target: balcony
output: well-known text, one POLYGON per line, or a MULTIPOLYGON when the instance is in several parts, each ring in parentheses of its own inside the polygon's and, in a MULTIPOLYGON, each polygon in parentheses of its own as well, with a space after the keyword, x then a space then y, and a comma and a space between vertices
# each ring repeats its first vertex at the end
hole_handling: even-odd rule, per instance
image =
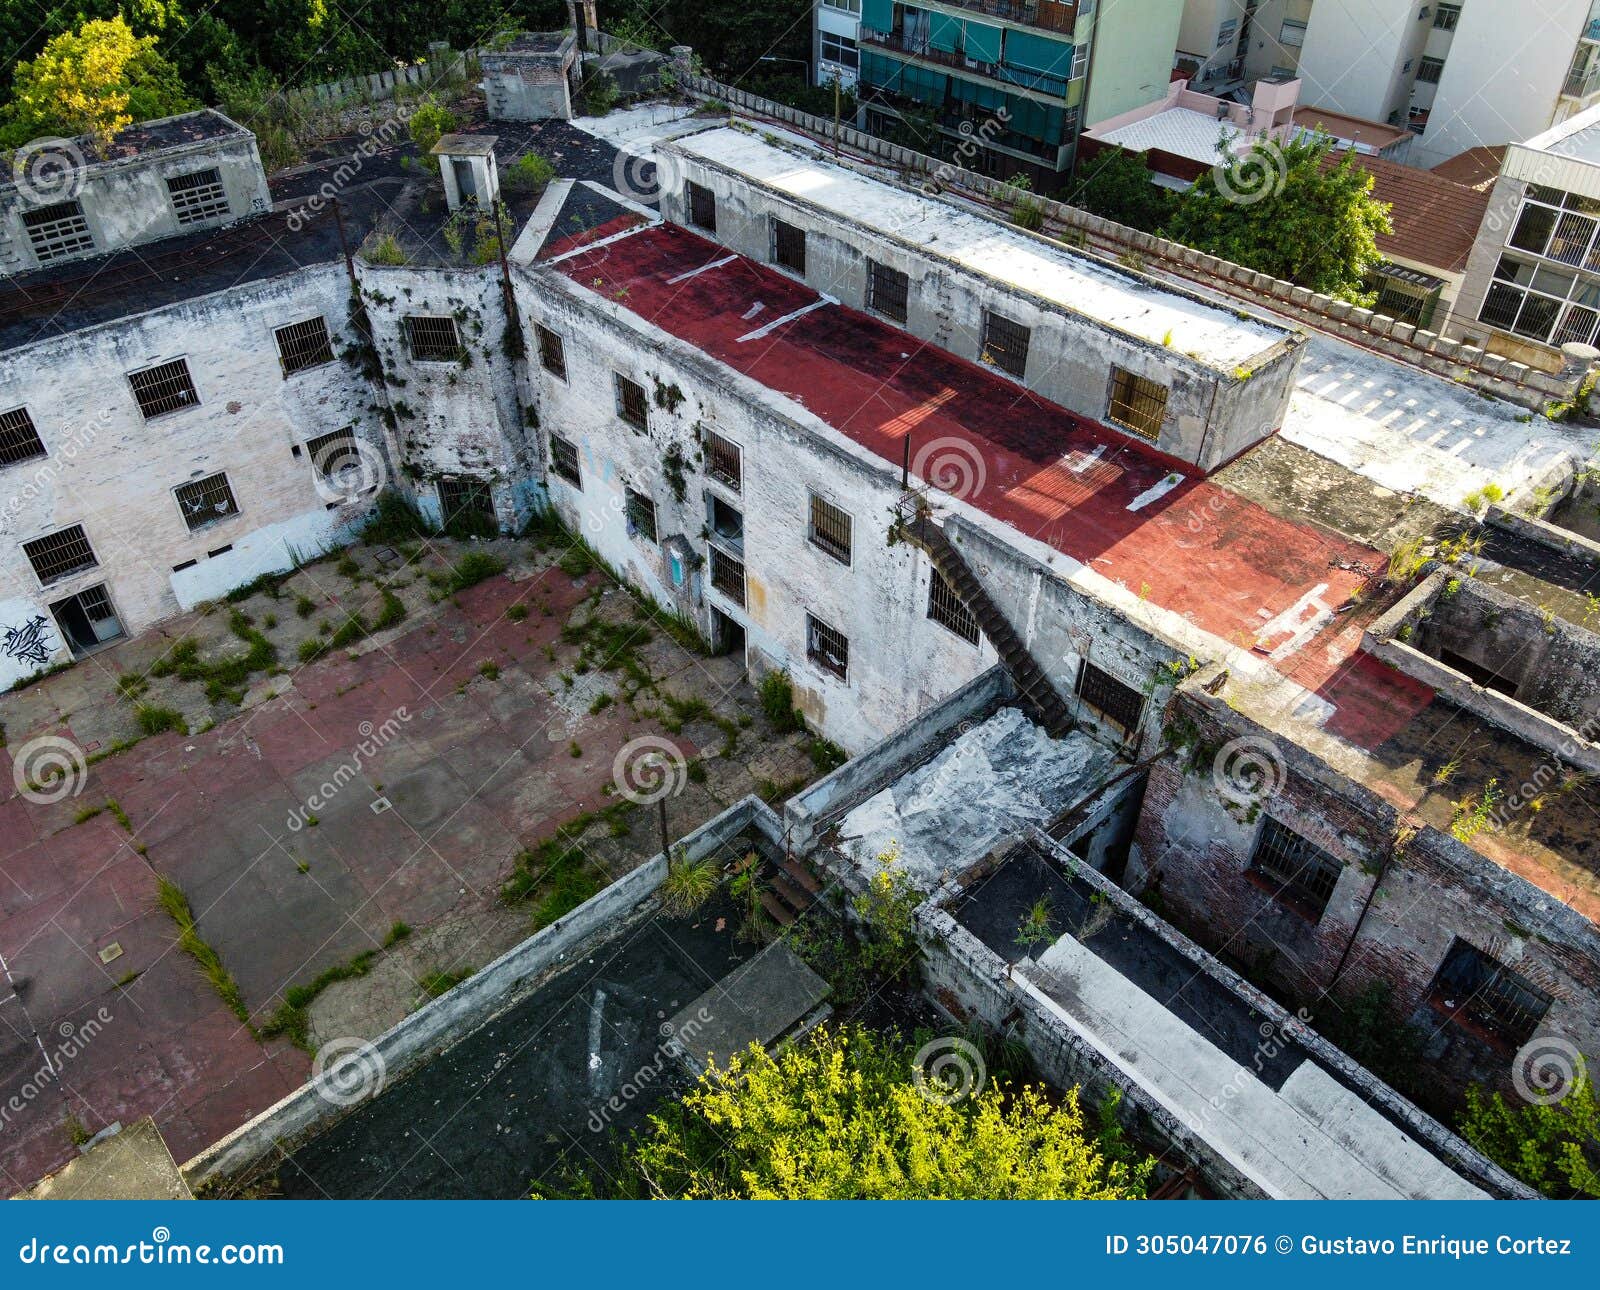
POLYGON ((941 4, 975 13, 1070 35, 1075 29, 1078 13, 1078 2, 1059 3, 1054 0, 955 0, 937 0, 941 4))
POLYGON ((972 59, 959 52, 952 53, 932 48, 925 40, 910 40, 901 32, 882 32, 862 27, 859 37, 860 46, 886 49, 907 55, 919 61, 941 66, 1056 98, 1065 98, 1069 81, 1063 77, 972 59))
POLYGON ((1565 80, 1562 90, 1564 96, 1580 99, 1585 99, 1600 89, 1600 65, 1582 73, 1570 74, 1565 80))

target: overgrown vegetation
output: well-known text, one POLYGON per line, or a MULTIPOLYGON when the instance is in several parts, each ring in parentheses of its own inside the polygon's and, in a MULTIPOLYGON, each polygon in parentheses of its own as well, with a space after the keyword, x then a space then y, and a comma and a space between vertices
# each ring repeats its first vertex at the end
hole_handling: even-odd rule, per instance
POLYGON ((1467 1107, 1459 1126, 1463 1136, 1492 1160, 1547 1197, 1600 1199, 1600 1106, 1585 1064, 1581 1056, 1570 1076, 1565 1094, 1548 1103, 1509 1103, 1498 1091, 1488 1095, 1474 1085, 1467 1088, 1467 1107))
POLYGON ((237 607, 229 613, 229 630, 249 647, 246 651, 212 659, 200 658, 199 643, 191 637, 180 638, 149 668, 149 675, 156 677, 174 676, 201 684, 208 699, 213 703, 230 702, 236 705, 242 703, 249 679, 253 674, 266 671, 275 665, 278 659, 276 648, 255 626, 252 619, 237 607))
POLYGON ((179 932, 177 943, 179 949, 193 959, 224 1003, 242 1024, 250 1027, 250 1015, 239 986, 214 949, 201 936, 189 902, 182 890, 164 876, 157 876, 158 903, 177 925, 179 932))

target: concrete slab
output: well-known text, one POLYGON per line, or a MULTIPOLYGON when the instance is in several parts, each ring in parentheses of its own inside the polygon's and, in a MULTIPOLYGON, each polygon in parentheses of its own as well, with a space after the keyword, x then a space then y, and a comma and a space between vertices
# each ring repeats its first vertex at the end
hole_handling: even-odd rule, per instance
POLYGON ((93 1144, 81 1156, 19 1195, 19 1199, 48 1200, 190 1200, 194 1199, 152 1119, 146 1118, 93 1144))
POLYGON ((765 1047, 788 1035, 821 1006, 830 988, 782 941, 777 941, 731 973, 672 1017, 663 1029, 677 1053, 697 1075, 709 1067, 726 1070, 731 1059, 754 1044, 765 1047))

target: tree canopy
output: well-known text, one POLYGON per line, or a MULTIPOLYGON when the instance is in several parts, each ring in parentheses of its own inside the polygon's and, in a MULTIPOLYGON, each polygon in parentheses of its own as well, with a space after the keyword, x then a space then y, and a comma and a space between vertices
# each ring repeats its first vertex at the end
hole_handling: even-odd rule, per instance
POLYGON ((1600 1104, 1581 1058, 1564 1097, 1549 1103, 1509 1103, 1498 1091, 1486 1097, 1476 1086, 1467 1088, 1467 1108, 1460 1125, 1463 1136, 1492 1160, 1550 1198, 1600 1198, 1600 1104))

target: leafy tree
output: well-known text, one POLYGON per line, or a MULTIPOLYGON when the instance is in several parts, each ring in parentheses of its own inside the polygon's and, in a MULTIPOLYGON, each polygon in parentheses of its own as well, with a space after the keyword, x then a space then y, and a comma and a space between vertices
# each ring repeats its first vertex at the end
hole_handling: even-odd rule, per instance
POLYGON ((897 1036, 879 1037, 859 1028, 823 1029, 772 1056, 753 1044, 725 1073, 708 1072, 684 1098, 652 1116, 649 1129, 625 1152, 623 1167, 642 1194, 658 1197, 828 1199, 962 1198, 1142 1199, 1152 1162, 1134 1160, 1115 1130, 1087 1126, 1074 1091, 1056 1102, 1040 1086, 1013 1088, 997 1080, 954 1102, 926 1095, 912 1078, 913 1048, 897 1036))
POLYGON ((1467 1107, 1459 1126, 1464 1137, 1488 1157, 1541 1193, 1552 1198, 1600 1197, 1600 1103, 1581 1057, 1571 1089, 1561 1100, 1547 1104, 1527 1103, 1513 1105, 1498 1092, 1486 1097, 1476 1086, 1467 1088, 1467 1107))
POLYGON ((1119 148, 1107 148, 1085 164, 1073 184, 1063 191, 1061 199, 1100 217, 1113 220, 1152 234, 1159 234, 1170 217, 1179 198, 1172 190, 1153 183, 1147 163, 1148 152, 1135 154, 1119 148))
POLYGON ((105 139, 132 122, 168 116, 197 106, 185 91, 175 67, 157 51, 155 36, 137 36, 120 15, 113 18, 88 20, 77 29, 54 36, 35 59, 20 66, 15 73, 13 101, 7 106, 0 139, 14 147, 39 136, 92 134, 105 139))
POLYGON ((1205 174, 1184 196, 1167 227, 1166 236, 1212 254, 1314 290, 1351 299, 1360 298, 1364 273, 1381 258, 1375 238, 1391 231, 1387 205, 1372 198, 1373 176, 1355 164, 1354 152, 1347 152, 1337 163, 1323 165, 1334 144, 1327 135, 1317 134, 1285 142, 1259 138, 1245 155, 1205 174))

